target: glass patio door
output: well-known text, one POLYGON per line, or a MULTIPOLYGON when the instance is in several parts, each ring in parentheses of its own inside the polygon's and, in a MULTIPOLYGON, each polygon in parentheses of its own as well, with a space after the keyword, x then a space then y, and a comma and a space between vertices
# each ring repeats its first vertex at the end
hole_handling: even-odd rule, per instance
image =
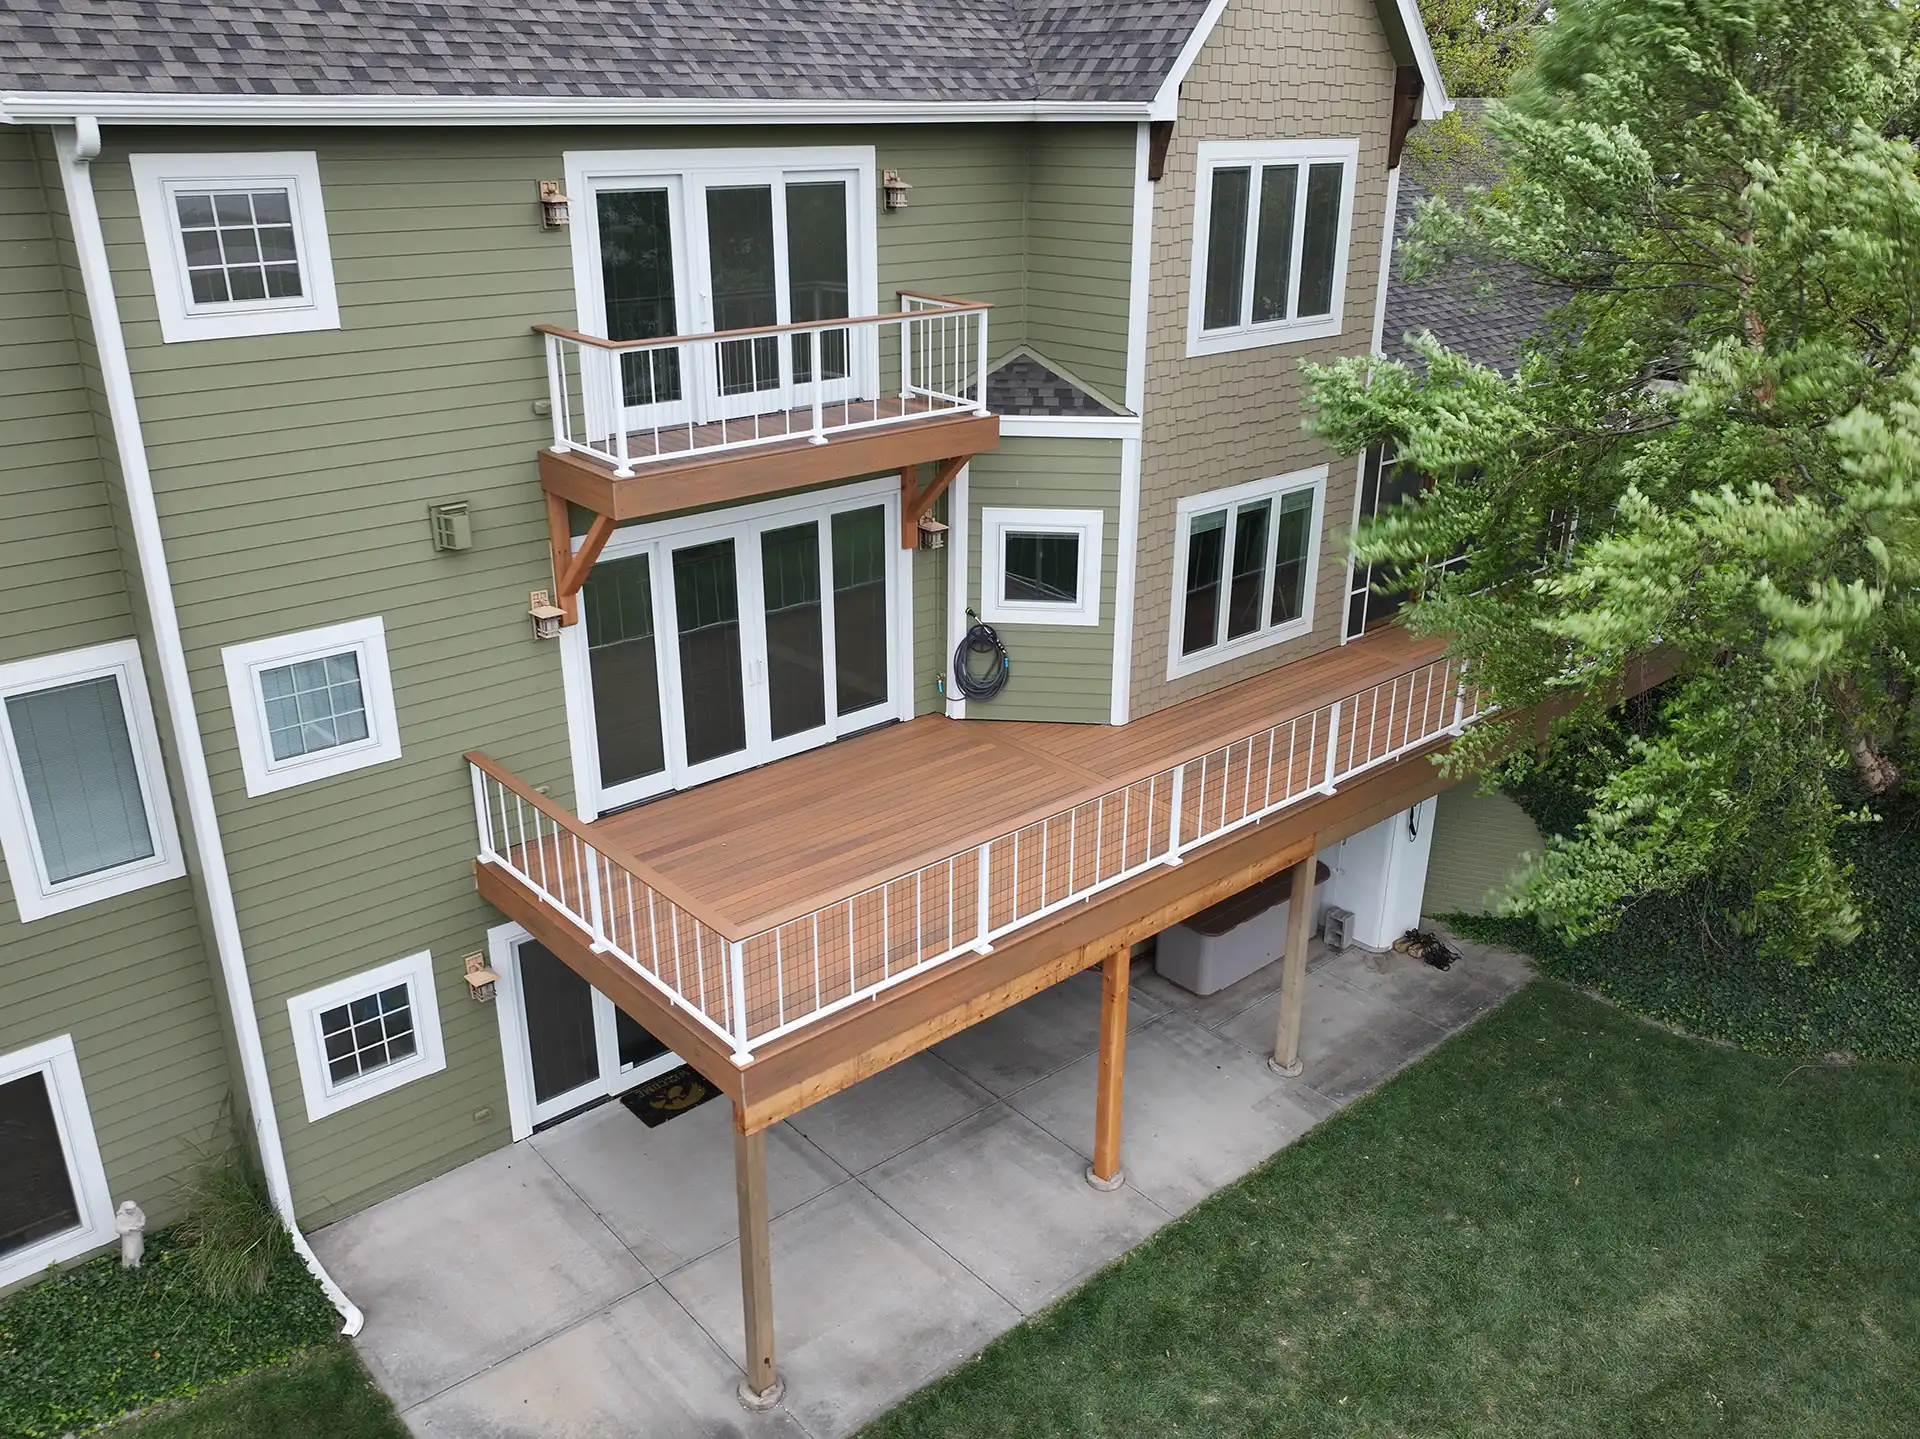
POLYGON ((678 1058, 659 1040, 535 940, 525 937, 510 947, 513 992, 519 997, 520 1031, 531 1081, 533 1124, 546 1123, 605 1096, 617 1094, 678 1064, 678 1058))
MULTIPOLYGON (((691 328, 681 262, 683 225, 677 185, 668 181, 634 182, 633 188, 603 189, 595 193, 594 216, 606 337, 619 340, 673 337, 691 328)), ((685 422, 692 413, 693 386, 679 347, 668 346, 609 355, 594 350, 588 357, 591 362, 619 366, 618 386, 627 424, 632 429, 685 422)), ((605 408, 599 392, 586 396, 590 422, 605 408)), ((604 386, 610 377, 594 371, 588 378, 604 386)))

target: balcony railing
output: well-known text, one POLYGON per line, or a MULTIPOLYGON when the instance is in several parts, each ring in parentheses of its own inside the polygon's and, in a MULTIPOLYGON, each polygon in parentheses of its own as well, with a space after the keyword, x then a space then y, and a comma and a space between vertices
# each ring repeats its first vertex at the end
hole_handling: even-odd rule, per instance
POLYGON ((479 753, 469 754, 481 861, 501 868, 575 928, 591 949, 622 960, 673 1006, 728 1045, 743 1066, 761 1046, 966 953, 990 951, 995 942, 1156 867, 1179 864, 1186 854, 1463 728, 1483 711, 1455 661, 1441 658, 1297 717, 1222 745, 933 862, 752 932, 737 933, 648 866, 607 854, 589 826, 479 753))
POLYGON ((652 464, 799 438, 822 444, 839 434, 963 413, 985 415, 989 304, 902 291, 899 312, 637 340, 609 340, 546 324, 534 327, 545 339, 554 452, 584 454, 607 463, 623 479, 652 464))

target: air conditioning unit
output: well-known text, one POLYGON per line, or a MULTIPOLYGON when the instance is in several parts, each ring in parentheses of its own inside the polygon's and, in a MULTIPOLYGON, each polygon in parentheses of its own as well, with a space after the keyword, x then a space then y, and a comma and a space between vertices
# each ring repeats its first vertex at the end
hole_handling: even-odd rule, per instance
POLYGON ((1322 919, 1325 945, 1333 951, 1343 951, 1352 945, 1354 914, 1351 910, 1329 905, 1323 912, 1322 919))

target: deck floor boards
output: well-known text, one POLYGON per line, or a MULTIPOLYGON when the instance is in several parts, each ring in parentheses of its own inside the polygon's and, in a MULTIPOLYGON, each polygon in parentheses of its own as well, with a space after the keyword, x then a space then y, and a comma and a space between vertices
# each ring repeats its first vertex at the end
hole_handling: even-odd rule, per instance
POLYGON ((1007 721, 956 722, 925 715, 596 820, 591 828, 611 857, 629 856, 696 898, 715 919, 747 931, 831 902, 863 887, 985 841, 1050 813, 1413 669, 1438 656, 1444 647, 1393 628, 1120 726, 1007 721))

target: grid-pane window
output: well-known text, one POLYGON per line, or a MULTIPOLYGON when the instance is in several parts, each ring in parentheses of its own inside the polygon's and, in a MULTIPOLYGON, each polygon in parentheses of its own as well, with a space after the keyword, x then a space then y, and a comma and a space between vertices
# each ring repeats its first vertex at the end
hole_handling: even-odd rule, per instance
POLYGON ((320 1012, 319 1021, 329 1081, 336 1085, 349 1082, 418 1053, 410 985, 402 983, 320 1012))
POLYGON ((357 652, 349 651, 260 670, 259 681, 270 751, 275 762, 295 759, 369 739, 370 729, 357 652))
POLYGON ((290 192, 284 188, 176 191, 173 196, 190 294, 195 305, 218 305, 236 302, 299 298, 304 294, 290 192))
POLYGON ((1176 597, 1176 674, 1299 632, 1309 622, 1320 480, 1295 475, 1181 503, 1181 585, 1176 597))
POLYGON ((1346 244, 1352 160, 1341 157, 1353 148, 1346 144, 1274 144, 1222 146, 1224 153, 1210 162, 1202 146, 1201 216, 1205 239, 1198 260, 1192 331, 1196 344, 1211 338, 1217 349, 1239 335, 1243 345, 1283 339, 1296 327, 1324 336, 1335 315, 1346 244))
POLYGON ((6 722, 25 789, 26 807, 48 883, 56 885, 153 857, 156 849, 119 680, 109 675, 7 697, 6 722))

